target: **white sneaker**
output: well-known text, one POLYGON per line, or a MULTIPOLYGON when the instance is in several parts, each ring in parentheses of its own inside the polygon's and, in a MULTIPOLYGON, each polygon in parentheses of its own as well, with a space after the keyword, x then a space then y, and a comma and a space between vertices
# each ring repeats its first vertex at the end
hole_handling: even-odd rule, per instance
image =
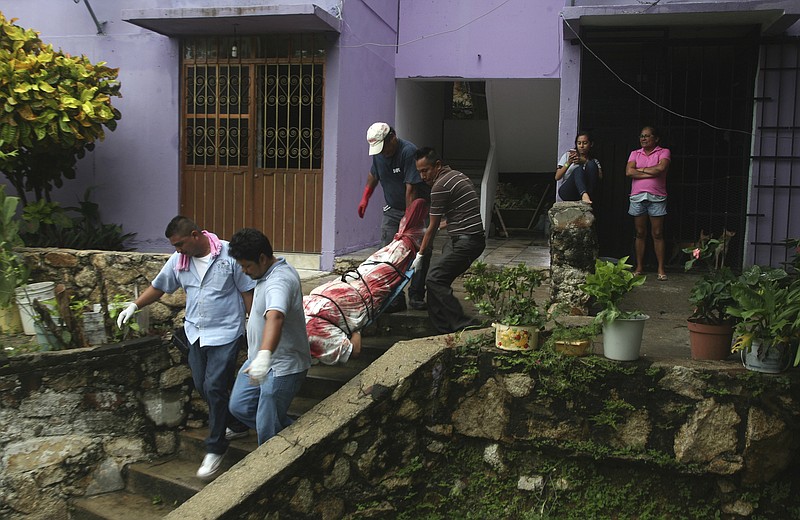
POLYGON ((230 441, 231 440, 242 438, 247 436, 249 432, 246 430, 239 432, 234 431, 230 428, 226 428, 225 438, 230 441))
POLYGON ((215 476, 221 468, 221 464, 224 458, 224 454, 207 453, 204 458, 199 469, 198 470, 196 476, 201 479, 205 480, 209 480, 215 476))

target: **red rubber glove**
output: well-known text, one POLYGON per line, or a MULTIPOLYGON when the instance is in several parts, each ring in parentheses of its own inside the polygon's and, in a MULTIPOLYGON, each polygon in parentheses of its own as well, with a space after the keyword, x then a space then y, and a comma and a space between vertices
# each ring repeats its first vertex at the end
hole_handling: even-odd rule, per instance
POLYGON ((358 207, 358 213, 359 217, 363 219, 369 200, 375 188, 376 187, 367 185, 364 190, 360 203, 358 207))

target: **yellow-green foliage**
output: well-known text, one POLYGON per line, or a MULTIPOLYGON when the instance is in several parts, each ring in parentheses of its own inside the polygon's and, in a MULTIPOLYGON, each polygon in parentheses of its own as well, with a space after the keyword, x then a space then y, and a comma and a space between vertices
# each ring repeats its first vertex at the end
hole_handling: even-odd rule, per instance
POLYGON ((43 43, 34 30, 20 27, 0 13, 0 129, 0 152, 21 151, 17 158, 0 158, 0 167, 27 203, 23 191, 33 190, 38 198, 60 184, 62 175, 70 179, 76 155, 80 157, 98 141, 104 138, 105 127, 113 131, 121 115, 111 104, 111 97, 120 97, 120 85, 117 80, 118 69, 107 67, 105 62, 91 63, 86 56, 72 56, 43 43))
POLYGON ((103 61, 93 65, 86 56, 75 57, 53 49, 51 45, 42 42, 35 31, 14 25, 15 19, 7 20, 0 12, 0 96, 3 101, 3 113, 0 117, 0 145, 4 151, 33 146, 38 141, 49 140, 66 148, 81 143, 90 143, 104 138, 104 125, 113 130, 120 115, 112 106, 110 101, 112 96, 119 96, 118 70, 107 67, 103 61))

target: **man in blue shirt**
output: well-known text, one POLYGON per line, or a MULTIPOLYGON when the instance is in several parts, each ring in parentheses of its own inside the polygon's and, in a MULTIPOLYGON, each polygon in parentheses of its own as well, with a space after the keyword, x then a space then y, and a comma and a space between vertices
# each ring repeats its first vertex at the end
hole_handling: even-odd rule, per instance
POLYGON ((282 258, 274 258, 271 244, 264 234, 254 228, 245 228, 232 235, 229 251, 245 273, 256 281, 253 303, 247 326, 248 358, 237 375, 230 401, 230 409, 233 415, 243 423, 257 431, 260 446, 294 421, 287 415, 290 404, 303 382, 311 363, 310 347, 306 329, 301 283, 297 271, 282 258))
MULTIPOLYGON (((372 158, 372 164, 358 210, 359 217, 363 218, 370 198, 379 181, 384 192, 385 204, 383 211, 382 232, 381 239, 384 246, 390 243, 398 231, 400 222, 408 206, 418 197, 430 201, 430 188, 425 184, 416 168, 415 154, 418 148, 412 143, 398 138, 394 129, 386 123, 376 122, 367 130, 367 140, 369 144, 369 154, 372 158)), ((416 310, 425 310, 425 280, 430 257, 420 265, 412 278, 409 290, 409 305, 416 310)), ((386 312, 395 312, 405 309, 405 300, 402 294, 386 312)))
MULTIPOLYGON (((228 242, 219 239, 212 233, 202 230, 191 220, 182 216, 175 216, 167 226, 165 234, 176 250, 147 289, 119 315, 117 323, 120 327, 130 319, 137 310, 158 300, 166 293, 172 293, 182 287, 186 293, 184 328, 190 346, 188 358, 195 387, 209 406, 209 434, 205 441, 207 454, 196 474, 201 479, 211 479, 219 470, 229 443, 226 433, 227 426, 235 422, 228 409, 231 389, 236 371, 236 364, 240 341, 244 333, 245 315, 250 309, 255 284, 228 253, 228 242)), ((235 437, 232 431, 227 431, 228 437, 235 437)))

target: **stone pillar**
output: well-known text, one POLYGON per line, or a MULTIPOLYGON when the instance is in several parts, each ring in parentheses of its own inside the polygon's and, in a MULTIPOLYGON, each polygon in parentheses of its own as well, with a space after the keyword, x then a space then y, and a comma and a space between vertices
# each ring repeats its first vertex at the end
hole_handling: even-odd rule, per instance
POLYGON ((551 304, 566 304, 570 315, 586 315, 588 298, 580 289, 580 285, 584 283, 586 275, 593 271, 595 261, 598 255, 598 242, 595 227, 595 220, 591 205, 580 202, 556 202, 547 213, 550 223, 551 287, 551 304))

